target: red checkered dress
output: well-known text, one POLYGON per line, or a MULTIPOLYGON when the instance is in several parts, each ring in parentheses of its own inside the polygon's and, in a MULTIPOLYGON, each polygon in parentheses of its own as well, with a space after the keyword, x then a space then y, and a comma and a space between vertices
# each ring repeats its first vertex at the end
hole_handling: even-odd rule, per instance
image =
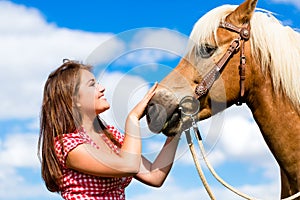
MULTIPOLYGON (((66 159, 69 152, 76 147, 81 144, 90 144, 97 148, 101 148, 96 145, 88 135, 83 128, 75 132, 63 135, 63 139, 64 151, 62 152, 61 142, 56 137, 55 142, 55 148, 59 161, 62 166, 63 180, 62 184, 60 185, 60 189, 62 197, 67 200, 121 200, 125 199, 125 187, 132 181, 132 177, 115 178, 115 177, 110 178, 106 177, 100 177, 86 174, 70 169, 66 168, 66 159)), ((119 131, 112 126, 106 127, 112 132, 117 140, 122 144, 124 137, 119 131)), ((118 147, 111 142, 104 134, 99 134, 110 147, 117 153, 119 154, 118 147)))

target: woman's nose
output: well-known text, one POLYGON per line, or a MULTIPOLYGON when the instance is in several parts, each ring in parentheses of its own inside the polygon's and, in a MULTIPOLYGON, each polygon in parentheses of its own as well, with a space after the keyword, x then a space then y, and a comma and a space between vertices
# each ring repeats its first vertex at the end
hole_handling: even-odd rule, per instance
POLYGON ((100 83, 96 83, 98 84, 96 85, 98 90, 101 92, 104 92, 105 90, 104 85, 103 87, 100 83))

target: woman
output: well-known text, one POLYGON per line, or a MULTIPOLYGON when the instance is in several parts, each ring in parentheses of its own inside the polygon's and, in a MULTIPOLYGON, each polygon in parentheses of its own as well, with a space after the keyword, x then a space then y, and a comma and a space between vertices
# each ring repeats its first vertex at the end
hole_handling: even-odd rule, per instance
POLYGON ((64 199, 72 200, 75 199, 125 199, 124 189, 129 184, 133 177, 142 182, 151 186, 158 187, 162 185, 168 174, 172 166, 178 144, 179 136, 167 138, 164 146, 159 154, 153 163, 149 161, 141 155, 141 135, 139 125, 139 121, 144 115, 145 109, 149 101, 155 93, 157 83, 151 88, 145 96, 131 111, 126 120, 124 136, 112 126, 106 125, 98 116, 111 107, 104 96, 105 88, 98 84, 94 76, 91 72, 91 67, 74 61, 67 60, 56 70, 50 74, 45 84, 42 108, 41 113, 39 146, 42 168, 42 176, 49 191, 60 193, 64 199))

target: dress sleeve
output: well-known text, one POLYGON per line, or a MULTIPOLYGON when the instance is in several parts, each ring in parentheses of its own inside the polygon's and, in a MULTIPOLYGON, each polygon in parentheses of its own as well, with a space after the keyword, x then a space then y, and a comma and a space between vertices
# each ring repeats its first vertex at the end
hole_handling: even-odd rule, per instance
POLYGON ((56 138, 55 141, 55 151, 58 159, 61 165, 65 168, 66 168, 66 159, 69 152, 79 145, 85 143, 92 143, 86 137, 82 137, 82 134, 78 133, 73 133, 63 134, 63 138, 61 139, 56 138))

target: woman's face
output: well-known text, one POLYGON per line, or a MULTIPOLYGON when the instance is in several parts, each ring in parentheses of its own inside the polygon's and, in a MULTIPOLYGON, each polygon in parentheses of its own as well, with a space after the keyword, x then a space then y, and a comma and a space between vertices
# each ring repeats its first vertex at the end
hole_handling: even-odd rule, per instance
POLYGON ((96 115, 101 113, 110 108, 110 104, 109 104, 104 96, 104 94, 105 88, 96 82, 96 80, 93 74, 87 70, 80 69, 80 73, 81 75, 79 88, 77 100, 76 104, 80 109, 82 113, 83 114, 92 115, 96 114, 96 115))

